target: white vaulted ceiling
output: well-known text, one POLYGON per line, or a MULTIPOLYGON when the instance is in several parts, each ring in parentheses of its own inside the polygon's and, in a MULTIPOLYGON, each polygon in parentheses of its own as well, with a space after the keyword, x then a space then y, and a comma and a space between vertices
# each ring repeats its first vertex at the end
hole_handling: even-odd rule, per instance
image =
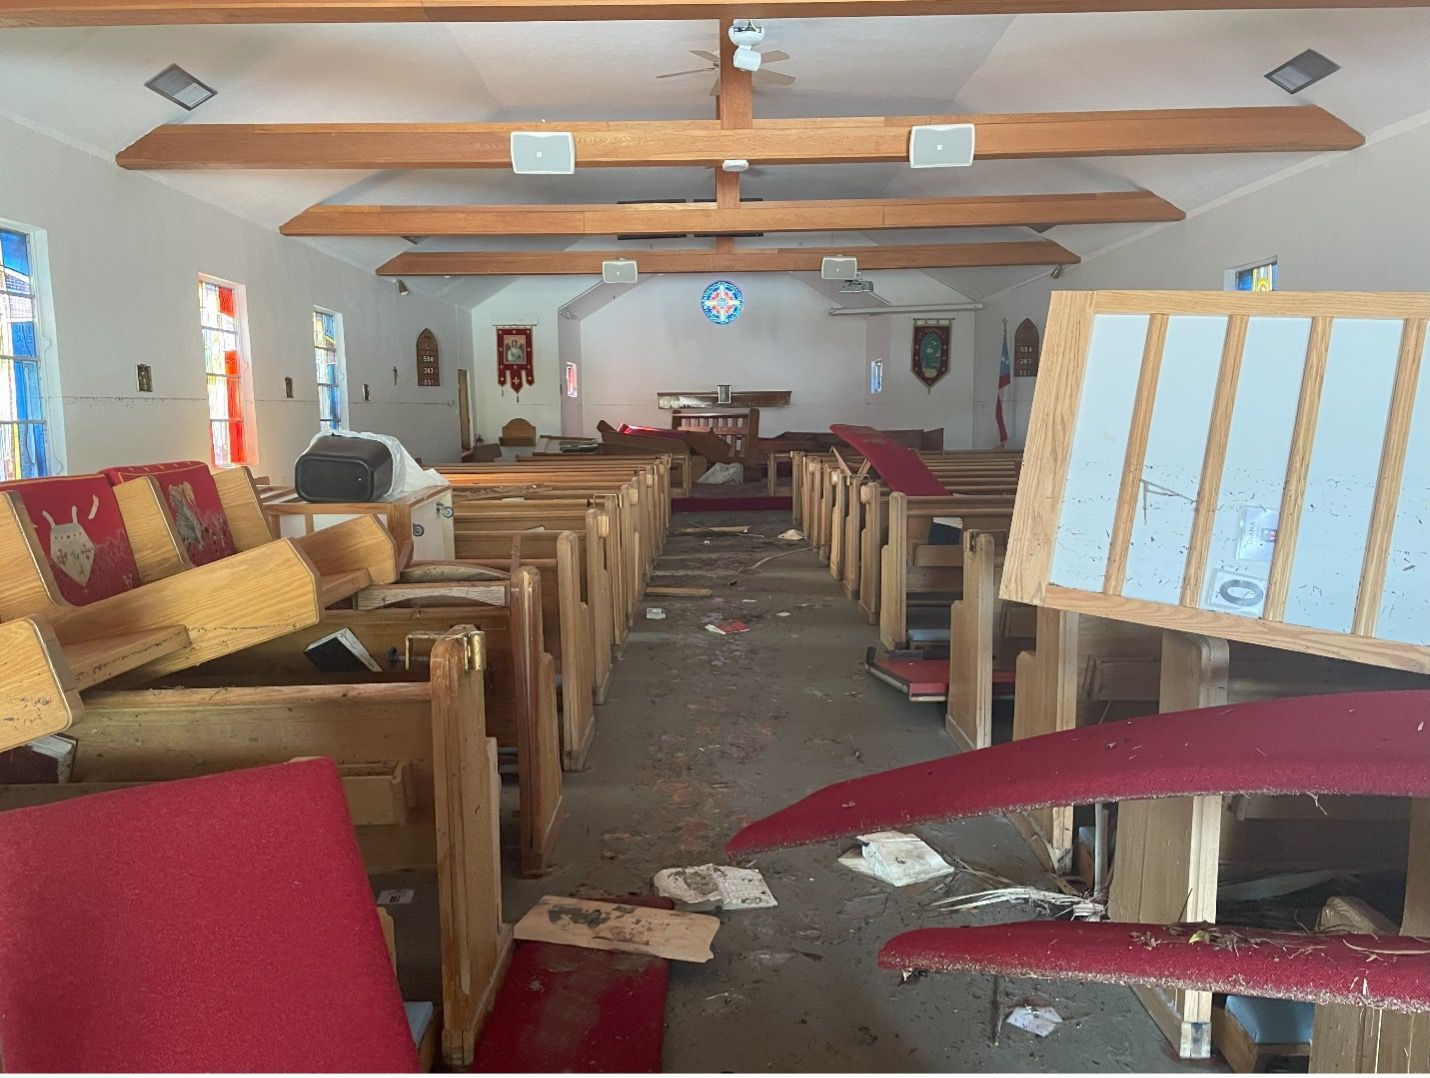
MULTIPOLYGON (((657 74, 703 67, 690 50, 714 50, 718 29, 714 22, 211 26, 0 31, 0 110, 108 157, 162 123, 684 119, 713 116, 712 71, 658 81, 657 74), (216 98, 188 114, 144 88, 143 82, 172 62, 218 89, 216 98)), ((1424 78, 1424 42, 1430 39, 1430 10, 1387 9, 1261 12, 1178 12, 769 21, 763 50, 791 53, 771 68, 798 77, 794 86, 756 89, 756 115, 768 117, 925 114, 1304 104, 1319 104, 1369 135, 1430 109, 1430 81, 1424 78), (1341 64, 1343 69, 1292 99, 1263 78, 1265 72, 1308 47, 1341 64)), ((741 190, 748 196, 783 199, 1151 189, 1189 212, 1305 159, 1310 155, 1255 154, 979 162, 969 169, 913 171, 897 165, 769 167, 746 173, 741 190)), ((709 196, 714 192, 708 169, 590 169, 569 177, 520 177, 498 170, 355 172, 264 171, 155 173, 157 179, 273 229, 315 202, 449 203, 586 202, 709 196)), ((369 269, 411 246, 401 239, 302 239, 369 269)), ((1085 255, 1134 234, 1147 225, 1057 227, 1046 235, 1085 255)), ((983 295, 1029 275, 1027 268, 932 272, 966 294, 983 295)), ((505 283, 500 278, 410 281, 459 304, 472 305, 505 283)), ((1030 238, 1028 229, 882 234, 873 241, 916 242, 1030 238)), ((545 249, 570 245, 567 240, 514 237, 505 242, 429 239, 420 250, 493 247, 545 249)), ((819 243, 828 238, 796 236, 780 244, 819 243)))

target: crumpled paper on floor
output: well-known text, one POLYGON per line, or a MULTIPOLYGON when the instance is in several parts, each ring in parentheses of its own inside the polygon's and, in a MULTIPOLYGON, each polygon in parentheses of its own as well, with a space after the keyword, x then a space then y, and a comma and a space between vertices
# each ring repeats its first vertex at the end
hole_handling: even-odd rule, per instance
POLYGON ((858 836, 860 846, 839 857, 839 863, 859 873, 873 877, 896 886, 905 886, 952 874, 955 870, 931 847, 916 835, 895 831, 885 831, 858 836))
POLYGON ((678 907, 685 910, 708 910, 720 908, 732 910, 767 908, 779 905, 758 870, 708 864, 699 866, 666 869, 656 873, 653 880, 657 893, 676 902, 678 907))

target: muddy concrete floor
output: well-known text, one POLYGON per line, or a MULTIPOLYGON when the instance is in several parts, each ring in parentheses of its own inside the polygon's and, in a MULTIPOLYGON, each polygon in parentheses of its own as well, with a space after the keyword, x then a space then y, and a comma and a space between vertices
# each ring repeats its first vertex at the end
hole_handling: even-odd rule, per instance
MULTIPOLYGON (((806 547, 774 538, 791 525, 785 513, 677 515, 672 530, 708 524, 751 524, 751 537, 669 537, 653 583, 713 588, 711 599, 652 598, 644 601, 602 707, 587 771, 566 777, 566 814, 550 874, 537 881, 508 878, 504 902, 513 922, 543 894, 648 892, 657 869, 724 861, 723 841, 741 825, 827 783, 947 753, 941 705, 910 703, 863 672, 863 655, 877 635, 806 547), (707 621, 745 620, 751 632, 720 637, 702 629, 707 621), (644 620, 647 606, 665 609, 665 621, 644 620), (773 554, 783 555, 756 570, 747 567, 773 554)), ((667 1071, 1155 1071, 1215 1069, 1177 1061, 1129 989, 1114 986, 1004 980, 1001 1000, 1043 995, 1056 1006, 1066 1023, 1044 1040, 1006 1025, 991 1045, 993 979, 961 974, 910 979, 874 966, 880 942, 906 929, 1029 916, 1025 909, 1007 908, 990 915, 952 914, 928 908, 938 898, 983 889, 968 875, 898 890, 835 864, 846 843, 762 854, 750 864, 762 870, 780 905, 774 909, 723 914, 713 962, 674 965, 667 1007, 665 1065, 667 1071)), ((916 829, 934 848, 1019 882, 1052 886, 1012 825, 1000 817, 916 829)))

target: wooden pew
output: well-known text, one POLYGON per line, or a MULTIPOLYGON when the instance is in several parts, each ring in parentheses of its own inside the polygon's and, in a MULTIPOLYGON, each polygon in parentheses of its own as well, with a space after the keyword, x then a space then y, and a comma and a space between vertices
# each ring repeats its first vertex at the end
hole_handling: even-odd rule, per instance
POLYGON ((984 497, 952 495, 946 498, 912 498, 894 491, 888 498, 887 540, 880 554, 880 590, 879 621, 881 642, 888 649, 903 648, 909 641, 908 614, 912 592, 932 596, 930 600, 913 597, 916 602, 950 603, 962 589, 963 546, 928 543, 934 517, 953 517, 961 520, 963 529, 1006 531, 1012 512, 1013 498, 1004 494, 984 497))
POLYGON ((457 624, 472 625, 483 633, 486 658, 486 731, 504 749, 515 750, 520 794, 519 860, 522 873, 537 876, 547 867, 562 813, 560 731, 555 704, 555 664, 546 650, 542 628, 540 582, 535 570, 523 568, 512 574, 510 606, 392 608, 360 612, 331 610, 317 626, 253 648, 244 655, 227 657, 160 682, 161 688, 183 691, 240 686, 325 685, 350 688, 421 682, 430 676, 424 658, 428 647, 457 624), (340 629, 348 629, 383 669, 379 672, 319 674, 303 652, 308 645, 340 629))
POLYGON ((949 665, 945 728, 956 745, 964 749, 988 748, 993 742, 993 706, 996 678, 1015 678, 1017 654, 1033 645, 1036 638, 1036 608, 1000 600, 998 588, 1008 533, 965 528, 963 538, 962 596, 950 606, 949 665))
POLYGON ((462 560, 497 569, 517 564, 542 574, 542 612, 546 644, 557 661, 560 684, 563 760, 566 770, 581 770, 595 733, 594 703, 604 701, 611 668, 612 629, 607 613, 610 601, 607 575, 591 573, 593 562, 584 555, 585 534, 572 531, 463 532, 459 533, 462 560))
POLYGON ((187 778, 307 756, 330 756, 339 763, 364 859, 371 874, 417 869, 436 873, 439 894, 444 1058, 455 1069, 470 1063, 477 1033, 501 979, 512 940, 501 918, 499 812, 496 746, 484 731, 484 642, 482 633, 455 631, 447 634, 432 647, 430 680, 382 685, 261 685, 195 689, 152 689, 90 693, 87 709, 69 732, 80 742, 71 783, 0 787, 0 808, 15 808, 142 783, 187 778))
POLYGON ((286 542, 269 542, 213 563, 143 583, 112 487, 102 476, 69 476, 28 483, 0 491, 0 553, 8 568, 0 587, 0 622, 33 616, 49 624, 80 684, 137 668, 153 676, 188 667, 314 623, 326 606, 358 591, 372 580, 366 569, 325 577, 301 550, 286 542), (56 535, 49 550, 42 545, 30 514, 41 514, 40 484, 64 484, 62 500, 90 505, 90 519, 106 520, 112 529, 100 548, 78 522, 79 504, 73 504, 73 523, 53 525, 56 535), (91 567, 102 549, 108 562, 103 590, 97 591, 100 569, 91 567), (68 569, 58 569, 52 557, 82 559, 68 569), (101 594, 100 599, 67 599, 66 588, 72 595, 101 594), (56 572, 68 574, 63 586, 56 572), (36 500, 29 509, 22 498, 36 500))

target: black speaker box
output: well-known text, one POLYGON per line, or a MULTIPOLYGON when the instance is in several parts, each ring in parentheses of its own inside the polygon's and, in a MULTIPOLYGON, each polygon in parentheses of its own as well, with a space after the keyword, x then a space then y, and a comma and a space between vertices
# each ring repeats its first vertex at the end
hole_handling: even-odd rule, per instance
POLYGON ((295 463, 295 488, 299 497, 309 502, 371 502, 383 498, 391 488, 393 469, 392 455, 384 443, 365 438, 326 436, 317 440, 295 463))

